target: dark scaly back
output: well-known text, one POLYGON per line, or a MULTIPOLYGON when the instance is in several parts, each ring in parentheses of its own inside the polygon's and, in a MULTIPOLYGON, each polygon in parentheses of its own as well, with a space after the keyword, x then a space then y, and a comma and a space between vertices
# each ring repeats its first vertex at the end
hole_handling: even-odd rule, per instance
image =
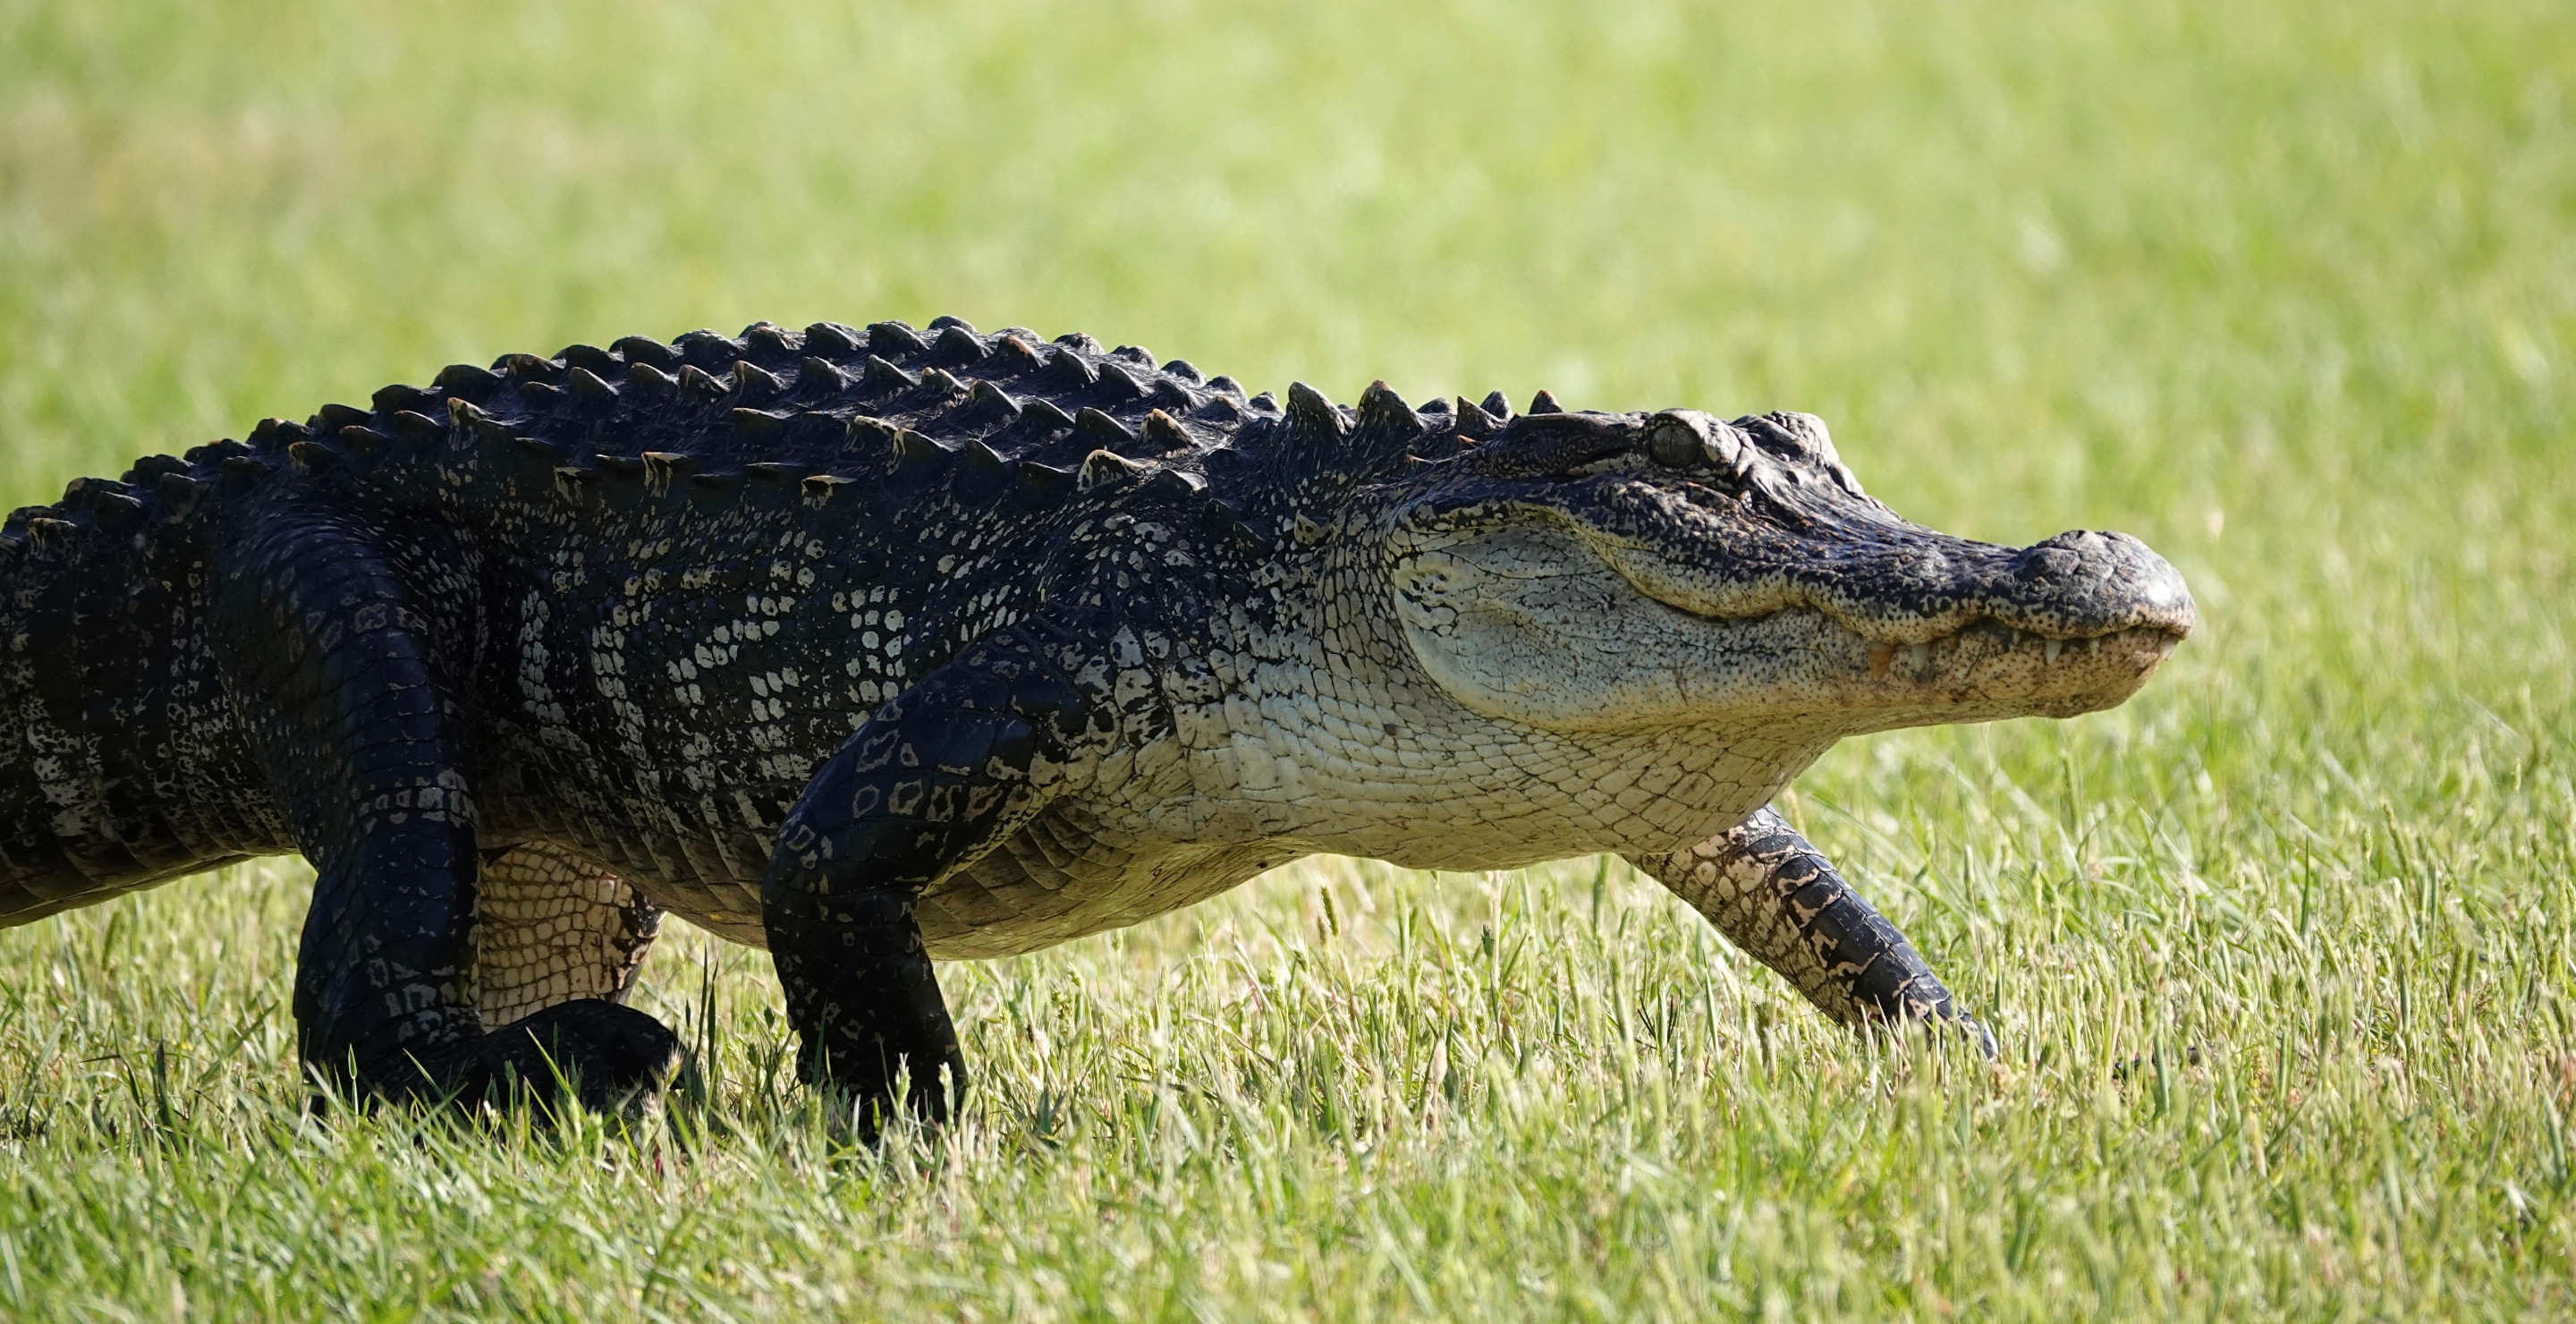
MULTIPOLYGON (((488 623, 489 692, 515 693, 517 728, 554 724, 556 772, 524 782, 525 815, 590 821, 599 834, 631 828, 636 806, 695 784, 699 814, 736 817, 729 856, 751 853, 777 799, 868 710, 984 631, 1030 613, 1048 562, 1088 556, 1101 565, 1083 600, 1061 608, 1194 634, 1214 609, 1256 602, 1252 586, 1345 490, 1418 454, 1453 454, 1496 421, 1477 407, 1412 409, 1379 385, 1352 411, 1295 386, 1286 406, 1139 349, 1010 329, 990 336, 944 317, 927 327, 755 324, 736 338, 696 331, 670 344, 639 338, 445 369, 429 387, 387 386, 365 407, 327 405, 301 425, 271 418, 241 441, 140 460, 119 481, 79 480, 58 505, 18 511, 0 531, 0 575, 14 640, 0 694, 48 719, 30 741, 77 745, 81 775, 39 786, 31 748, 0 758, 11 803, 52 807, 11 828, 19 855, 63 851, 43 830, 74 799, 73 872, 108 892, 233 856, 289 848, 231 730, 205 648, 203 587, 224 538, 285 504, 369 507, 506 547, 488 623), (899 600, 905 625, 852 657, 836 686, 800 685, 792 714, 761 693, 659 695, 663 720, 743 733, 770 754, 721 749, 684 777, 664 777, 615 705, 579 704, 603 687, 591 669, 662 670, 738 600, 746 628, 801 602, 784 638, 736 640, 735 672, 765 676, 740 655, 814 659, 824 629, 864 638, 899 600), (1101 553, 1144 518, 1178 540, 1130 581, 1101 553), (641 780, 609 795, 571 766, 621 749, 641 780), (635 601, 662 592, 697 595, 697 622, 629 620, 635 601), (762 808, 727 809, 703 782, 763 781, 762 808), (531 662, 524 644, 552 631, 551 662, 531 662), (640 660, 604 659, 603 633, 640 660), (210 776, 238 790, 209 797, 210 776)), ((621 693, 672 683, 672 677, 624 676, 621 693)), ((18 872, 65 875, 66 860, 49 858, 18 872)))

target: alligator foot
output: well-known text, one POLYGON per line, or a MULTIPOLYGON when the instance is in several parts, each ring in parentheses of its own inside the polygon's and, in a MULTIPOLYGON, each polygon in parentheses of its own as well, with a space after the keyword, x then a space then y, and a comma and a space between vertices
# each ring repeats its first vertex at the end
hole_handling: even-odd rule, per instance
POLYGON ((1836 1020, 1856 1028, 1889 1028, 1910 1024, 1947 1023, 1972 1040, 1989 1060, 1997 1056, 1996 1040, 1982 1023, 1962 1009, 1901 932, 1865 900, 1802 835, 1766 806, 1736 827, 1685 850, 1629 859, 1698 910, 1735 945, 1788 979, 1801 994, 1836 1020))
POLYGON ((568 1098, 582 1108, 593 1112, 619 1112, 654 1102, 682 1068, 686 1055, 677 1036, 651 1015, 601 999, 579 999, 553 1005, 489 1032, 437 1065, 444 1091, 460 1101, 500 1104, 568 1098))

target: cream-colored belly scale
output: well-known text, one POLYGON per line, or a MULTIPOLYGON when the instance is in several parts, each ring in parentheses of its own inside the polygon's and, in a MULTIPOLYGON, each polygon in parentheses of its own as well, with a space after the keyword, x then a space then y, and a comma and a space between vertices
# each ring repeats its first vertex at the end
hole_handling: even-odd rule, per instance
POLYGON ((479 872, 471 966, 466 977, 473 1002, 487 1027, 502 1025, 561 1002, 587 997, 622 1001, 660 927, 661 911, 623 880, 584 856, 550 844, 532 841, 486 855, 479 872))
MULTIPOLYGON (((477 888, 472 996, 486 1026, 498 1026, 561 1002, 584 997, 623 1001, 667 911, 728 940, 766 948, 757 889, 737 881, 654 879, 631 882, 577 851, 552 843, 528 842, 486 855, 477 888)), ((1295 855, 1276 846, 1142 848, 1076 814, 1051 811, 977 862, 929 888, 915 908, 927 951, 936 960, 985 959, 1020 954, 1135 923, 1213 896, 1295 855)))

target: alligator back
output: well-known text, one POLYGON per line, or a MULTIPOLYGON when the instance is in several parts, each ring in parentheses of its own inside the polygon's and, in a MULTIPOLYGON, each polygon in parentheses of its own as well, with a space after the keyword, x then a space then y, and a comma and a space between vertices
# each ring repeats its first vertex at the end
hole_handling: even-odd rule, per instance
MULTIPOLYGON (((1236 519, 1252 476, 1232 447, 1285 425, 1277 404, 1140 350, 1011 330, 989 336, 946 318, 920 333, 898 323, 706 333, 449 368, 429 387, 388 386, 365 408, 328 405, 302 425, 269 419, 248 437, 139 461, 119 481, 77 480, 57 505, 18 511, 0 531, 0 715, 17 730, 0 749, 0 926, 295 844, 247 737, 220 655, 261 645, 224 634, 222 596, 261 527, 313 514, 359 526, 456 618, 442 624, 476 710, 478 808, 486 844, 545 839, 593 858, 716 929, 747 937, 776 825, 816 765, 880 704, 977 637, 1027 614, 1049 547, 1163 516, 1192 528, 1236 519)), ((1136 620, 1206 621, 1209 602, 1242 598, 1232 567, 1205 565, 1176 581, 1191 601, 1120 604, 1136 620)))

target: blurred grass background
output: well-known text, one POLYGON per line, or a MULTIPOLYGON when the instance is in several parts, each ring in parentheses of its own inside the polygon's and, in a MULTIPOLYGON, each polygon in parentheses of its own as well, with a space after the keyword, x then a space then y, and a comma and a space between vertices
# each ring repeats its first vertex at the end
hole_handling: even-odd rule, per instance
POLYGON ((2003 1068, 1845 1039, 1649 886, 1595 861, 1477 880, 1318 861, 1131 933, 944 975, 982 1075, 981 1114, 940 1148, 848 1153, 784 1086, 765 957, 679 934, 654 958, 645 999, 713 1048, 710 1081, 654 1135, 477 1136, 385 1118, 323 1131, 301 1124, 283 1001, 301 896, 297 867, 261 865, 0 936, 0 1315, 94 1318, 860 1317, 932 1311, 972 1318, 2534 1317, 2576 1312, 2576 788, 2576 444, 2576 12, 2561 3, 1785 3, 564 5, 0 4, 0 502, 47 501, 65 481, 503 352, 768 321, 966 318, 1145 344, 1262 387, 1561 394, 1572 406, 1814 410, 1874 493, 1938 528, 2018 544, 2070 526, 2125 528, 2185 569, 2208 624, 2126 709, 2073 722, 1898 733, 1838 748, 1786 804, 2004 1037, 2003 1068))

